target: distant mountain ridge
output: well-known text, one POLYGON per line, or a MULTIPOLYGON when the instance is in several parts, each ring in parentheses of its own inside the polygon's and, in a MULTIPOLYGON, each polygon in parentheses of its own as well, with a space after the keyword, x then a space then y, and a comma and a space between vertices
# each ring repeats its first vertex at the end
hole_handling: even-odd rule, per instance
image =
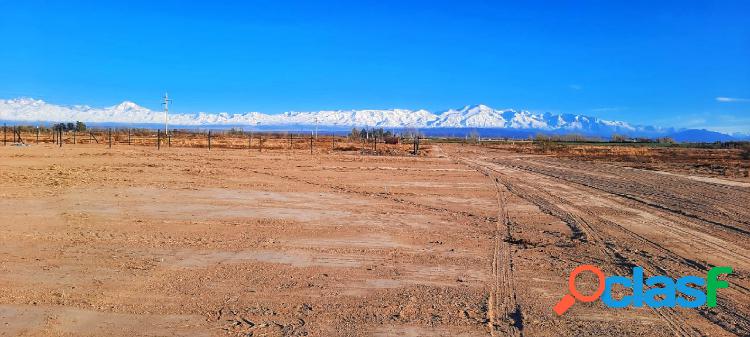
MULTIPOLYGON (((672 128, 663 128, 635 125, 620 121, 612 121, 584 115, 572 114, 535 113, 524 110, 504 109, 496 109, 480 104, 436 113, 425 110, 390 109, 384 110, 328 110, 313 112, 288 112, 280 114, 267 114, 256 112, 250 112, 238 114, 220 113, 172 113, 169 117, 169 124, 183 126, 251 126, 256 127, 313 126, 342 128, 353 127, 413 128, 428 129, 495 129, 533 131, 560 133, 575 133, 608 137, 613 134, 620 134, 636 136, 665 136, 679 131, 672 128)), ((105 108, 95 108, 84 105, 61 106, 30 98, 0 100, 0 120, 7 121, 48 122, 66 122, 79 121, 91 123, 146 124, 160 124, 164 122, 163 112, 151 110, 129 101, 105 108)), ((695 132, 689 135, 691 139, 700 138, 700 134, 695 132)))

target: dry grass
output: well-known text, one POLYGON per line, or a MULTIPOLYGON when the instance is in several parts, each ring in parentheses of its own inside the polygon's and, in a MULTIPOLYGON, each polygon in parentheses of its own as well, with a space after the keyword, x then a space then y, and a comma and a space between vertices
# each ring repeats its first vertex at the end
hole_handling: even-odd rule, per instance
POLYGON ((660 170, 710 176, 718 176, 746 181, 750 174, 750 163, 746 158, 748 149, 712 149, 669 147, 659 147, 616 145, 595 145, 565 144, 550 142, 517 142, 515 143, 503 143, 490 145, 492 147, 521 153, 549 155, 559 157, 572 158, 584 160, 621 163, 633 167, 645 169, 660 170))

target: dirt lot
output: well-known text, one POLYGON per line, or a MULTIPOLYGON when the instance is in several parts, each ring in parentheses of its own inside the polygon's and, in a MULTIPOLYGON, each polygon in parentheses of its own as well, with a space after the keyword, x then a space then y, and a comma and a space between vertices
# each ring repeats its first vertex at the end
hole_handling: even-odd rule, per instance
MULTIPOLYGON (((303 149, 258 152, 254 150, 127 146, 34 144, 28 147, 0 146, 0 336, 460 336, 547 335, 717 336, 750 334, 750 183, 721 177, 640 169, 620 163, 519 153, 502 149, 455 145, 431 145, 426 156, 372 156, 353 151, 311 154, 303 149), (712 265, 733 266, 729 289, 719 289, 718 307, 695 309, 606 309, 600 302, 575 305, 560 318, 550 309, 566 292, 569 271, 581 264, 597 264, 608 274, 630 275, 630 266, 641 265, 648 275, 704 275, 712 265)), ((580 290, 587 293, 587 278, 582 274, 580 290)))

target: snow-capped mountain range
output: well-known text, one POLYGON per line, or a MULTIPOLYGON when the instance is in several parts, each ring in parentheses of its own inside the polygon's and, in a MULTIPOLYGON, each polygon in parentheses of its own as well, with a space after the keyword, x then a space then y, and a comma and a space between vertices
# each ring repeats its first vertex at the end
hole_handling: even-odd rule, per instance
MULTIPOLYGON (((502 109, 494 109, 485 105, 475 105, 436 113, 425 110, 392 109, 388 110, 331 110, 312 112, 288 112, 280 114, 267 114, 256 112, 250 112, 238 114, 220 113, 170 113, 169 120, 170 125, 189 126, 273 126, 314 125, 336 127, 430 128, 486 128, 575 132, 602 134, 607 133, 615 133, 658 132, 657 128, 631 125, 625 122, 610 121, 588 116, 568 114, 534 113, 524 110, 502 109)), ((80 121, 88 123, 157 124, 164 123, 164 115, 162 111, 154 111, 128 101, 110 107, 98 108, 82 105, 65 106, 52 104, 39 100, 28 98, 0 100, 0 120, 5 121, 42 122, 69 122, 80 121)))

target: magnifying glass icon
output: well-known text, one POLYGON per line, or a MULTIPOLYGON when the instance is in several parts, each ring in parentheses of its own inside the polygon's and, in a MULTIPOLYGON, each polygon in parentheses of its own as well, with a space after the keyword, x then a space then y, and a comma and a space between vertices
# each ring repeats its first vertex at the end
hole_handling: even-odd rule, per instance
POLYGON ((570 275, 568 281, 568 286, 569 294, 566 294, 552 309, 559 315, 561 315, 567 311, 577 300, 581 302, 592 302, 596 300, 601 296, 605 289, 605 277, 603 272, 598 267, 591 265, 581 265, 573 270, 570 275), (575 284, 576 278, 582 271, 589 271, 595 274, 599 280, 599 284, 597 290, 593 294, 586 296, 577 291, 575 284))

